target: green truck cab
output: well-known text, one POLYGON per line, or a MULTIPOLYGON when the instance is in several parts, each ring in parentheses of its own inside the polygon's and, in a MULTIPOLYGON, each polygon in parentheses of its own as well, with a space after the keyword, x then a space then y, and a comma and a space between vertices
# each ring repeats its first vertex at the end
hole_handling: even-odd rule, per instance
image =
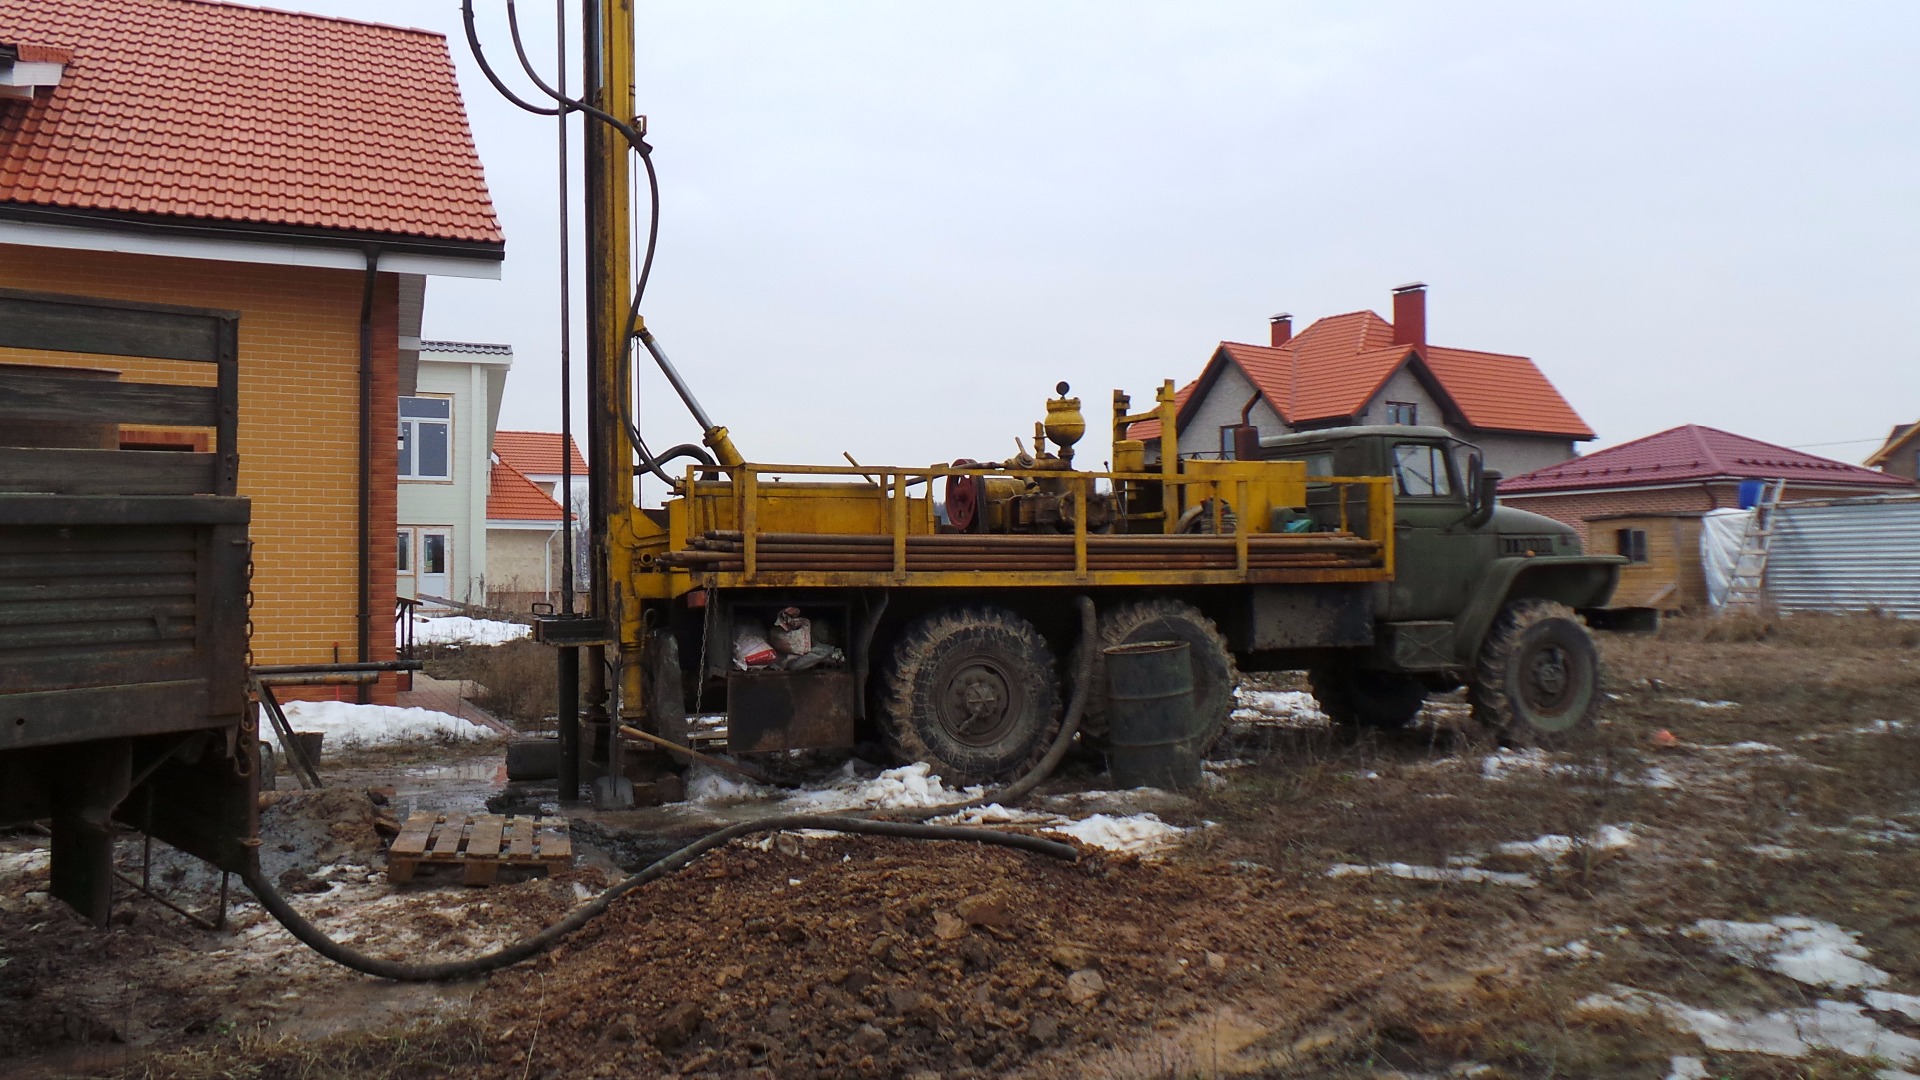
MULTIPOLYGON (((1337 485, 1312 483, 1312 477, 1392 476, 1395 480, 1394 575, 1355 599, 1370 623, 1369 641, 1356 647, 1287 650, 1306 667, 1314 695, 1335 723, 1397 728, 1411 721, 1427 695, 1467 686, 1475 719, 1511 744, 1560 742, 1593 725, 1601 697, 1598 653, 1587 624, 1631 629, 1644 621, 1639 613, 1606 608, 1625 559, 1584 554, 1575 530, 1551 518, 1499 505, 1495 493, 1500 474, 1487 470, 1480 450, 1438 427, 1362 426, 1308 431, 1258 440, 1261 459, 1304 461, 1310 478, 1304 528, 1328 527, 1341 514, 1337 485)), ((1270 667, 1251 655, 1242 666, 1270 667)), ((1365 508, 1349 505, 1349 520, 1365 508)))

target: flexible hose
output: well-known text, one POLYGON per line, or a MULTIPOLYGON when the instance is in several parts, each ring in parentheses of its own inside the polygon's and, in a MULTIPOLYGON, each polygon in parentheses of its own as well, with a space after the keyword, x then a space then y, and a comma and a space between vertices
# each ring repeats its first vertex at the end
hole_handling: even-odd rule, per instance
POLYGON ((621 896, 687 865, 704 852, 752 833, 793 829, 820 829, 846 833, 988 843, 1070 860, 1078 855, 1072 846, 1032 836, 980 828, 929 825, 838 816, 837 815, 786 815, 738 824, 710 834, 657 861, 611 887, 540 933, 488 954, 463 960, 418 964, 375 958, 331 939, 296 910, 266 880, 255 856, 241 876, 269 913, 302 942, 332 961, 376 977, 405 982, 445 981, 473 976, 517 963, 547 951, 606 911, 621 896))
POLYGON ((1060 730, 1047 754, 1023 777, 999 791, 980 798, 916 811, 912 820, 890 820, 844 815, 782 815, 738 824, 715 831, 662 858, 612 886, 540 933, 478 957, 432 963, 406 963, 373 957, 334 940, 296 910, 264 876, 255 847, 241 876, 265 909, 297 939, 330 960, 362 973, 400 982, 446 981, 474 976, 515 964, 546 952, 608 910, 621 896, 684 867, 706 852, 749 834, 794 829, 818 829, 845 833, 992 844, 1066 860, 1078 857, 1072 846, 1034 836, 979 827, 927 825, 923 820, 990 801, 1012 803, 1026 796, 1051 773, 1065 755, 1080 724, 1090 689, 1096 613, 1092 600, 1082 595, 1078 600, 1084 646, 1075 673, 1074 692, 1060 730))

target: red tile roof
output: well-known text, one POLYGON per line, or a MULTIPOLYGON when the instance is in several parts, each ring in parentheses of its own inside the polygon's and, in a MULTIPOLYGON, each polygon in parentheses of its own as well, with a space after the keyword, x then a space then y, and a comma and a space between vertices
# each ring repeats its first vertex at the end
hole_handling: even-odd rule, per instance
POLYGON ((1801 452, 1709 427, 1685 425, 1504 480, 1499 487, 1502 495, 1607 488, 1636 487, 1723 478, 1754 479, 1785 479, 1792 483, 1870 488, 1911 487, 1912 482, 1877 471, 1801 452))
POLYGON ((563 521, 564 508, 541 488, 505 461, 497 461, 491 466, 487 507, 487 519, 497 521, 563 521))
POLYGON ((0 3, 0 43, 72 52, 58 88, 32 99, 0 103, 0 205, 188 219, 210 225, 300 227, 498 246, 503 243, 444 38, 437 33, 200 0, 34 0, 30 3, 0 3))
MULTIPOLYGON (((558 475, 562 473, 562 435, 550 432, 496 431, 492 446, 493 452, 520 472, 535 475, 558 475)), ((585 478, 589 467, 575 444, 569 443, 565 446, 570 453, 574 476, 585 478)))
MULTIPOLYGON (((1211 383, 1215 365, 1231 362, 1238 366, 1289 426, 1356 415, 1404 363, 1418 362, 1469 425, 1480 430, 1549 434, 1576 439, 1592 439, 1591 430, 1528 357, 1428 345, 1394 345, 1392 324, 1369 310, 1321 318, 1279 348, 1222 341, 1202 378, 1183 391, 1182 411, 1198 383, 1211 383)), ((1159 423, 1147 420, 1129 430, 1135 439, 1158 438, 1159 423)))

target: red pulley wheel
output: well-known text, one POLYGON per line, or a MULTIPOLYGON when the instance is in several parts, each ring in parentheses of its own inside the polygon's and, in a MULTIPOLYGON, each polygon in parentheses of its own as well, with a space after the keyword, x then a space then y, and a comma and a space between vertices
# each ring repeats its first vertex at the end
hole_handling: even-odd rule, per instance
MULTIPOLYGON (((944 501, 947 518, 952 526, 962 532, 973 532, 980 510, 982 477, 972 475, 951 475, 946 478, 944 501)), ((956 467, 976 464, 972 459, 957 459, 953 463, 956 467)))

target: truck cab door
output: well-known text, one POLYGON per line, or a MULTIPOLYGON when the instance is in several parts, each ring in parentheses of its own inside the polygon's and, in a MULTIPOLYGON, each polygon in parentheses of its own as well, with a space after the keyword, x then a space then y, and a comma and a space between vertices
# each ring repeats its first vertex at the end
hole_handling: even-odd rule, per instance
POLYGON ((1395 482, 1395 577, 1389 590, 1388 620, 1453 619, 1464 606, 1475 579, 1475 569, 1485 562, 1476 548, 1483 537, 1468 525, 1469 501, 1464 484, 1465 461, 1456 462, 1447 442, 1411 438, 1392 442, 1388 460, 1395 482))

